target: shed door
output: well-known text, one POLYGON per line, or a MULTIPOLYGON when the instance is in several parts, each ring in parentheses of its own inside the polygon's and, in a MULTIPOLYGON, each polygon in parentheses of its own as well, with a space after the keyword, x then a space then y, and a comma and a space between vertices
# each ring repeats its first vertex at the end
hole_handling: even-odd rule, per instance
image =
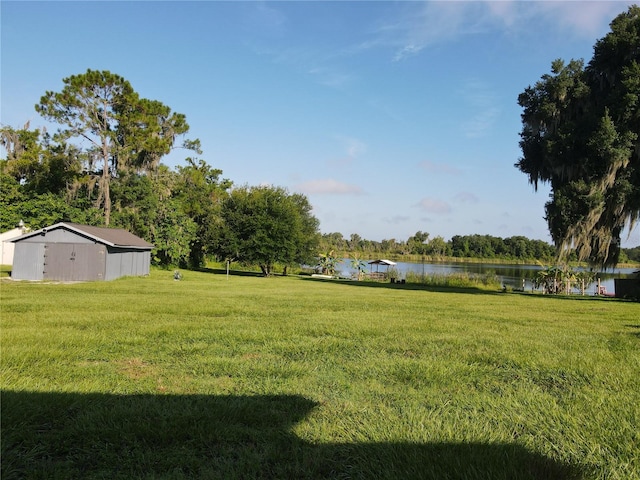
POLYGON ((83 281, 104 280, 106 249, 105 245, 93 244, 77 244, 53 243, 45 245, 45 257, 43 277, 45 279, 67 281, 83 281))

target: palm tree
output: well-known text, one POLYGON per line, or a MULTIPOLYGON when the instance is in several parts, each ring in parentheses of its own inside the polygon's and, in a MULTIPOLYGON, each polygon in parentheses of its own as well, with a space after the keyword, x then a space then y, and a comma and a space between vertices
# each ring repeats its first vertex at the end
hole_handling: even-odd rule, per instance
POLYGON ((351 257, 351 267, 357 271, 357 280, 360 281, 366 270, 367 264, 361 258, 359 253, 353 253, 351 257))
POLYGON ((318 265, 321 269, 322 274, 329 275, 334 275, 338 261, 333 250, 331 250, 325 253, 321 253, 319 257, 319 261, 318 265))

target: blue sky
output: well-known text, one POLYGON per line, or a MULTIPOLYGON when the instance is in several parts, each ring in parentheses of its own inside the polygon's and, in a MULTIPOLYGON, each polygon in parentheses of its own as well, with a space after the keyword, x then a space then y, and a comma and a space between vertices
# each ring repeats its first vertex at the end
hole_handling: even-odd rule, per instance
MULTIPOLYGON (((544 186, 537 192, 513 165, 519 158, 520 109, 516 96, 550 70, 553 59, 591 58, 595 41, 608 33, 610 21, 633 2, 585 1, 407 2, 403 1, 167 2, 38 2, 1 1, 0 122, 4 125, 56 128, 43 122, 33 107, 47 90, 61 91, 63 78, 92 69, 107 70, 125 77, 141 96, 161 101, 186 116, 191 128, 189 137, 202 140, 203 159, 237 184, 274 184, 308 196, 323 233, 340 232, 347 238, 354 233, 371 240, 405 240, 418 230, 449 239, 454 235, 483 234, 505 237, 520 235, 550 241, 543 211, 550 190, 544 186)), ((175 151, 163 162, 171 166, 184 164, 185 151, 175 151)), ((639 228, 622 238, 624 247, 640 245, 639 228)))

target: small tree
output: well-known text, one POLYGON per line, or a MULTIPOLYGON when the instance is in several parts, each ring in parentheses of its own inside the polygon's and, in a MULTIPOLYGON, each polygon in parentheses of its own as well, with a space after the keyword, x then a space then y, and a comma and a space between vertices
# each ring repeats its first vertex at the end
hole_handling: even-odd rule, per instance
POLYGON ((336 271, 336 266, 338 261, 333 250, 328 251, 319 255, 318 263, 318 267, 320 267, 322 274, 329 275, 334 275, 336 271))
POLYGON ((361 258, 359 253, 353 253, 351 257, 351 265, 353 269, 357 271, 357 280, 360 281, 366 271, 366 264, 361 258))
POLYGON ((153 241, 155 248, 153 252, 154 256, 154 262, 166 266, 170 265, 179 266, 188 264, 192 245, 196 237, 197 227, 196 223, 181 211, 181 207, 176 200, 171 199, 160 204, 151 237, 153 241))

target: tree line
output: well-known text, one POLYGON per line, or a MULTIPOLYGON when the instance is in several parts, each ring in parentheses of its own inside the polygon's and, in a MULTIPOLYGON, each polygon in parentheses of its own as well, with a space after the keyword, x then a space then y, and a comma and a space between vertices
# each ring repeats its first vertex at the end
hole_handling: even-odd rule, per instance
MULTIPOLYGON (((524 262, 540 261, 546 263, 554 263, 557 256, 556 246, 542 240, 532 239, 522 236, 515 236, 504 238, 488 235, 455 235, 447 241, 441 236, 430 238, 430 233, 419 231, 406 240, 386 239, 379 241, 365 239, 357 234, 352 234, 346 239, 340 232, 322 234, 320 244, 322 252, 332 252, 348 257, 366 256, 370 257, 386 255, 393 258, 404 256, 425 257, 434 260, 449 258, 467 258, 509 260, 524 262)), ((620 262, 640 262, 640 246, 629 249, 621 249, 620 262)), ((570 256, 570 260, 577 261, 577 255, 574 251, 570 256)))
POLYGON ((394 257, 406 255, 425 256, 431 259, 436 259, 448 257, 465 258, 505 259, 523 261, 539 260, 544 261, 551 261, 555 256, 556 252, 555 247, 541 240, 531 240, 523 236, 516 236, 508 238, 502 238, 489 235, 455 235, 449 241, 440 236, 429 238, 429 233, 418 231, 406 240, 386 239, 378 241, 363 239, 357 234, 353 234, 347 239, 338 232, 323 234, 321 242, 323 252, 332 250, 345 253, 349 257, 352 253, 361 252, 368 255, 386 255, 394 257))
POLYGON ((46 92, 35 107, 41 116, 61 126, 53 135, 43 129, 0 127, 0 142, 7 155, 0 162, 0 229, 14 228, 21 221, 34 230, 62 221, 123 228, 155 244, 153 262, 160 265, 201 266, 211 257, 259 266, 266 275, 271 274, 275 265, 285 266, 313 262, 319 241, 319 221, 311 214, 311 206, 304 195, 289 193, 286 189, 270 186, 236 186, 218 170, 197 156, 202 154, 199 141, 186 138, 189 126, 184 115, 174 112, 159 101, 142 98, 125 79, 108 71, 90 71, 63 79, 64 87, 60 92, 46 92), (177 147, 189 152, 182 165, 172 169, 161 163, 162 158, 177 147))

